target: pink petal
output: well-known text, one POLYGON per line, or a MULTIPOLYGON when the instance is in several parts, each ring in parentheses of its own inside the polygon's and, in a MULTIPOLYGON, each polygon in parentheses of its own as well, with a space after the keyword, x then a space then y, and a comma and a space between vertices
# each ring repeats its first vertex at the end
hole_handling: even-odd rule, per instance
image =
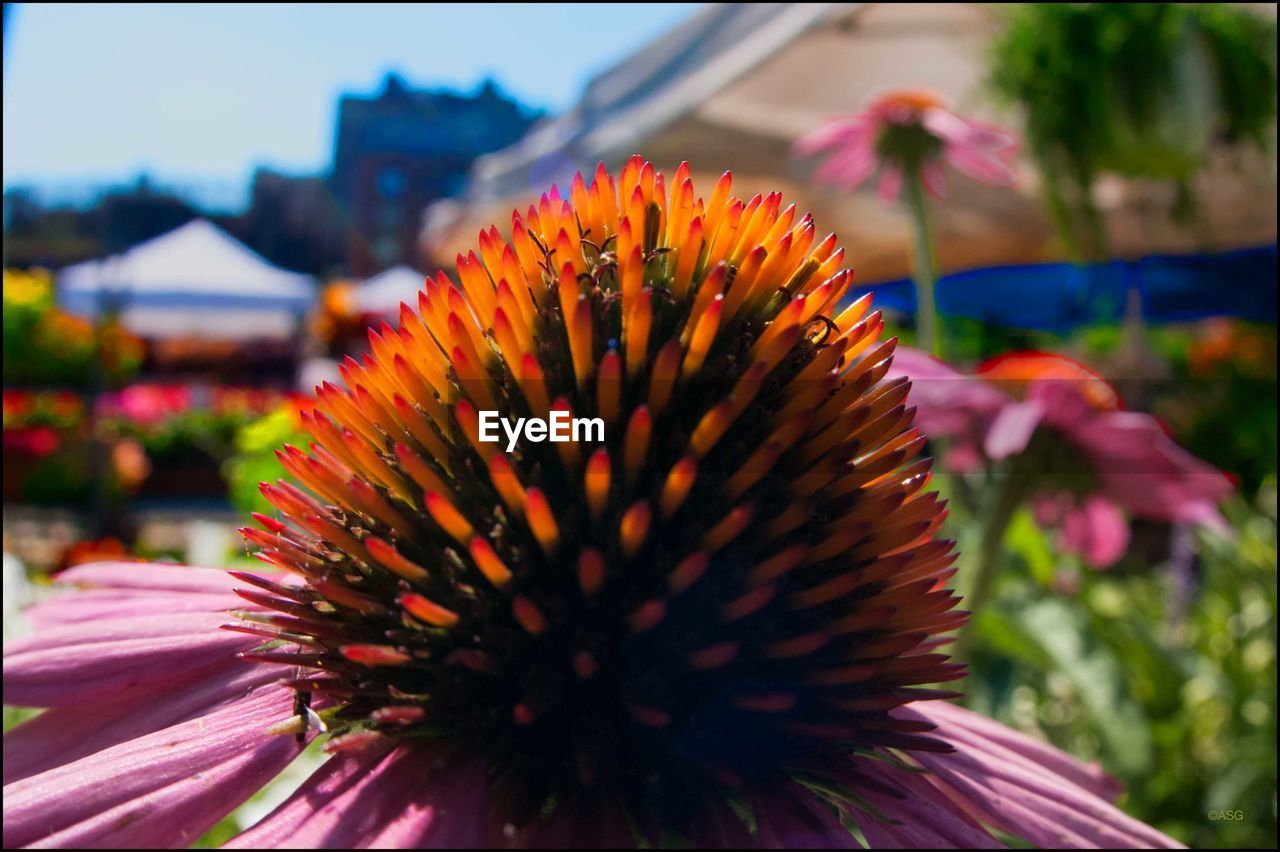
POLYGON ((950 145, 944 148, 943 158, 963 174, 982 183, 994 186, 1010 186, 1015 182, 1016 176, 1012 169, 1002 161, 979 148, 959 145, 950 145))
POLYGON ((852 117, 833 121, 797 140, 794 146, 795 152, 803 157, 827 148, 863 145, 873 135, 874 124, 861 117, 852 117))
POLYGON ((961 117, 943 108, 933 108, 925 111, 921 120, 924 127, 944 142, 1006 153, 1016 147, 1016 140, 1012 135, 996 127, 961 117))
POLYGON ((911 380, 909 403, 918 407, 916 421, 930 438, 969 438, 984 434, 990 421, 1012 399, 984 381, 960 372, 939 359, 911 347, 898 346, 885 381, 905 377, 911 380))
POLYGON ((757 845, 762 848, 779 849, 821 849, 857 847, 852 833, 842 825, 837 815, 817 800, 814 795, 797 784, 789 783, 787 790, 754 797, 752 802, 757 828, 757 845))
POLYGON ((890 202, 897 199, 900 193, 903 181, 903 172, 899 166, 886 163, 882 170, 879 182, 877 186, 877 196, 881 201, 890 202))
POLYGON ((947 195, 948 187, 945 173, 937 162, 927 162, 921 166, 920 176, 928 192, 936 198, 943 198, 947 195))
MULTIPOLYGON (((1062 774, 1015 751, 965 733, 964 728, 942 721, 931 735, 949 743, 957 750, 952 754, 912 753, 915 760, 932 772, 952 793, 968 801, 989 823, 1042 847, 1081 846, 1128 847, 1177 847, 1173 840, 1127 815, 1062 774)), ((906 719, 925 719, 913 705, 897 709, 893 715, 906 719)))
POLYGON ((877 761, 864 759, 857 762, 859 773, 899 792, 898 796, 865 786, 855 788, 860 796, 892 822, 886 822, 871 814, 856 810, 852 815, 872 848, 992 848, 1000 845, 968 815, 963 808, 951 800, 922 775, 896 769, 877 761))
POLYGON ((828 158, 813 174, 816 180, 835 184, 851 191, 860 186, 874 171, 878 163, 878 157, 872 145, 861 145, 844 149, 828 158))
POLYGON ((67 847, 164 847, 189 845, 283 769, 303 747, 291 736, 269 735, 264 729, 291 716, 292 691, 266 686, 246 698, 205 715, 113 747, 58 768, 6 785, 3 791, 4 846, 12 847, 36 844, 67 847))
POLYGON ((1066 552, 1079 554, 1091 567, 1102 569, 1114 565, 1124 554, 1130 539, 1129 523, 1115 505, 1105 498, 1095 495, 1087 495, 1078 506, 1068 511, 1062 521, 1059 537, 1059 546, 1066 552))
POLYGON ((528 835, 518 838, 519 843, 528 848, 543 849, 614 849, 635 848, 639 845, 636 830, 632 829, 631 818, 614 800, 562 804, 541 824, 534 827, 528 835))
MULTIPOLYGON (((207 593, 231 593, 233 589, 244 585, 225 571, 217 569, 139 562, 105 562, 75 566, 57 575, 58 582, 90 587, 97 587, 207 593)), ((263 572, 266 577, 270 572, 263 572)))
POLYGON ((1010 403, 997 413, 990 425, 985 440, 984 449, 986 456, 997 461, 1022 452, 1026 447, 1045 414, 1041 405, 1036 399, 1010 403))
POLYGON ((108 589, 88 589, 57 595, 46 599, 23 611, 24 615, 37 630, 92 621, 153 613, 165 615, 184 612, 225 612, 229 607, 249 608, 243 601, 220 594, 108 589))
POLYGON ((69 708, 52 708, 5 733, 3 743, 3 780, 5 784, 58 767, 111 747, 203 715, 217 708, 244 698, 249 692, 279 679, 289 668, 262 664, 244 664, 210 675, 195 674, 186 677, 180 686, 167 683, 149 692, 132 692, 96 705, 91 713, 80 706, 69 708))
POLYGON ((1030 761, 1096 795, 1111 801, 1123 790, 1123 785, 1113 777, 1104 772, 1097 763, 1087 764, 1039 740, 1034 739, 986 717, 946 701, 922 701, 909 704, 909 709, 922 718, 944 729, 950 737, 957 739, 964 738, 982 745, 986 748, 1002 748, 1030 761))
POLYGON ((349 847, 444 848, 484 846, 485 815, 487 811, 486 778, 483 766, 477 763, 455 763, 442 756, 434 746, 423 745, 400 745, 388 751, 386 746, 376 745, 361 750, 340 753, 318 769, 296 793, 258 823, 227 844, 229 848, 345 848, 349 847))
POLYGON ((226 614, 190 614, 177 616, 112 619, 49 629, 7 645, 4 650, 3 679, 5 702, 16 706, 61 707, 90 704, 115 697, 127 690, 173 682, 190 673, 238 663, 234 655, 262 642, 255 637, 218 629, 227 619, 226 614))

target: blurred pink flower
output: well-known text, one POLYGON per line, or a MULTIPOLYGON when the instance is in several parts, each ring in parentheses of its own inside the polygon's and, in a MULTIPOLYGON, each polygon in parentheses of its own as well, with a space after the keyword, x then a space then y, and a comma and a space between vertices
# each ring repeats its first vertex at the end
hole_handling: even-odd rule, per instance
POLYGON ((1177 446, 1152 415, 1122 410, 1117 396, 1106 380, 1065 356, 1041 352, 1013 352, 985 362, 971 377, 918 350, 899 346, 889 375, 911 375, 913 400, 918 407, 917 422, 929 437, 950 439, 945 461, 952 472, 969 472, 985 464, 1017 456, 1030 457, 1031 473, 1041 478, 1034 486, 1033 505, 1038 523, 1058 528, 1061 549, 1081 555, 1093 567, 1109 567, 1123 555, 1130 537, 1125 513, 1161 521, 1199 523, 1225 533, 1228 529, 1216 506, 1233 490, 1226 475, 1177 446))
POLYGON ((987 185, 1003 186, 1013 184, 1015 176, 1009 164, 1017 147, 1016 139, 1005 130, 962 117, 947 109, 939 97, 924 90, 894 90, 875 99, 863 113, 835 120, 798 140, 795 147, 802 156, 830 149, 832 153, 815 172, 815 178, 853 191, 880 168, 877 194, 886 202, 897 198, 905 177, 916 167, 927 190, 938 198, 946 194, 947 180, 941 164, 946 162, 963 174, 987 185))
MULTIPOLYGON (((294 698, 297 667, 265 660, 249 666, 240 659, 289 620, 254 603, 255 592, 232 593, 249 582, 300 596, 304 590, 277 573, 255 578, 208 569, 142 564, 101 563, 67 569, 56 581, 78 590, 40 602, 28 612, 37 632, 4 647, 5 702, 48 710, 5 735, 3 842, 7 848, 32 845, 60 847, 187 847, 286 767, 317 729, 294 698), (238 612, 241 623, 224 630, 230 609, 238 612)), ((892 711, 903 724, 930 737, 906 749, 917 768, 906 768, 890 754, 850 756, 838 765, 815 767, 833 785, 853 790, 861 803, 816 797, 809 789, 784 778, 762 786, 740 785, 739 796, 756 820, 752 834, 724 803, 698 823, 691 840, 694 847, 853 847, 854 839, 840 819, 852 819, 875 847, 989 847, 998 844, 985 825, 1045 846, 1166 847, 1174 842, 1108 804, 1120 787, 1100 770, 971 712, 939 700, 915 700, 892 711)), ((368 731, 329 741, 330 758, 283 804, 230 842, 229 847, 635 847, 648 826, 633 825, 622 805, 564 802, 552 815, 518 827, 494 822, 492 783, 482 762, 445 739, 394 739, 368 731)))
POLYGON ((116 392, 105 394, 98 400, 98 412, 100 417, 116 417, 128 420, 136 424, 149 426, 156 425, 173 416, 189 410, 192 406, 192 391, 187 385, 135 384, 116 392))

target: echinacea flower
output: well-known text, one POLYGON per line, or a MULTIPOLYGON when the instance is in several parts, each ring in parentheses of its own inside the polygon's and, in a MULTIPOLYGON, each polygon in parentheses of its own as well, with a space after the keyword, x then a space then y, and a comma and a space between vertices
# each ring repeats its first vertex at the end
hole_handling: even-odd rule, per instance
POLYGON ((894 90, 879 97, 860 114, 835 120, 796 142, 796 151, 804 156, 828 150, 832 152, 814 174, 819 179, 853 191, 879 170, 877 193, 886 202, 897 198, 905 180, 917 171, 926 189, 939 198, 946 194, 947 180, 941 164, 947 163, 966 176, 994 187, 1011 185, 1015 178, 1010 163, 1017 146, 1014 137, 1005 130, 959 115, 947 108, 940 97, 926 90, 894 90))
POLYGON ((951 439, 946 460, 951 471, 965 472, 990 462, 1018 458, 1038 522, 1057 529, 1060 549, 1078 554, 1093 567, 1108 568, 1124 555, 1130 535, 1127 515, 1174 523, 1197 523, 1220 531, 1227 528, 1216 507, 1232 492, 1230 482, 1222 473, 1177 445, 1152 415, 1122 409, 1117 393, 1102 377, 1075 360, 1053 353, 1030 351, 1008 353, 983 363, 971 377, 922 352, 900 347, 889 375, 911 376, 919 423, 930 437, 951 439))
POLYGON ((110 563, 72 569, 60 579, 82 589, 35 607, 36 635, 5 648, 5 700, 52 709, 5 736, 4 845, 169 845, 189 843, 279 771, 312 737, 325 734, 332 757, 289 799, 230 843, 235 847, 406 846, 855 846, 855 830, 873 846, 988 846, 992 827, 1042 845, 1164 846, 1173 842, 1109 805, 1116 786, 1097 769, 943 701, 957 694, 931 687, 963 676, 944 651, 948 633, 966 618, 948 587, 953 545, 934 538, 943 517, 907 402, 908 380, 883 381, 894 351, 867 299, 836 309, 851 280, 840 250, 777 196, 733 199, 727 173, 704 202, 681 165, 672 183, 636 157, 616 181, 601 167, 590 186, 578 176, 567 202, 554 190, 513 222, 510 243, 492 228, 458 265, 458 285, 442 275, 427 281, 417 307, 371 335, 372 355, 344 366, 345 389, 325 384, 304 420, 316 443, 279 454, 296 481, 262 486, 279 513, 244 533, 272 570, 260 574, 110 563), (596 444, 521 440, 511 453, 479 438, 478 411, 544 419, 554 410, 603 419, 605 440, 596 444))
POLYGON ((859 115, 838 119, 796 141, 795 152, 805 156, 828 150, 833 152, 815 171, 814 178, 853 191, 879 170, 877 193, 882 201, 894 201, 905 187, 914 235, 913 277, 916 291, 917 346, 937 355, 938 345, 935 293, 937 271, 931 224, 925 198, 926 191, 938 198, 946 194, 947 180, 941 163, 947 162, 962 173, 991 186, 1012 185, 1015 176, 1009 164, 1017 147, 1014 138, 1004 130, 959 116, 946 108, 940 97, 926 90, 904 89, 884 93, 859 115))

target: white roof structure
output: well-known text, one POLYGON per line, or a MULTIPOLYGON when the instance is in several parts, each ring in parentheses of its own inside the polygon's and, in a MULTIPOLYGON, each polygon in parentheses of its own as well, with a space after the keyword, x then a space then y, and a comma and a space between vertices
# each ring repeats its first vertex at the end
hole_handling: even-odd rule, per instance
MULTIPOLYGON (((962 114, 1020 131, 1018 115, 998 112, 987 84, 987 51, 1001 24, 998 6, 974 3, 925 3, 761 4, 709 4, 591 80, 577 104, 566 113, 531 130, 519 143, 476 160, 466 198, 427 209, 421 245, 441 263, 471 246, 479 229, 508 221, 513 208, 522 210, 555 182, 563 193, 576 169, 588 176, 599 161, 616 170, 631 154, 641 154, 669 174, 685 159, 704 193, 725 168, 734 171, 734 194, 741 198, 775 189, 813 215, 822 231, 837 231, 861 282, 900 279, 909 272, 911 224, 902 205, 885 205, 875 198, 873 181, 855 194, 812 182, 813 160, 801 160, 793 153, 793 141, 837 116, 858 112, 877 94, 898 87, 931 89, 962 114)), ((1273 159, 1243 149, 1218 155, 1197 179, 1205 227, 1197 231, 1172 220, 1166 187, 1105 177, 1095 188, 1115 254, 1126 257, 1204 251, 1274 242, 1276 231, 1276 185, 1273 159)), ((1063 250, 1046 213, 1036 166, 1026 156, 1018 161, 1019 185, 1011 188, 990 188, 953 174, 948 198, 932 207, 942 271, 1063 259, 1063 250)))
POLYGON ((398 316, 399 306, 402 301, 416 307, 417 292, 424 288, 425 276, 408 266, 400 265, 386 270, 362 282, 356 290, 354 296, 356 308, 361 314, 374 315, 391 318, 398 316))
POLYGON ((93 317, 104 311, 118 311, 123 325, 137 335, 152 338, 192 337, 217 340, 281 339, 295 335, 299 318, 311 308, 317 296, 313 277, 277 268, 212 223, 199 218, 119 254, 66 267, 58 276, 58 296, 61 306, 71 312, 93 317))

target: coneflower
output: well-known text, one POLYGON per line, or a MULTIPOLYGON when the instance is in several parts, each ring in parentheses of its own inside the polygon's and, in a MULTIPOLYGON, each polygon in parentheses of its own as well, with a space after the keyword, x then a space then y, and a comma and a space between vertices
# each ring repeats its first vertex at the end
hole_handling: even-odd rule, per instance
POLYGON ((371 355, 343 366, 346 388, 324 385, 303 420, 315 443, 279 453, 294 481, 262 486, 278 513, 244 534, 275 571, 226 579, 193 569, 79 568, 69 579, 107 587, 42 604, 35 617, 65 625, 6 650, 5 699, 54 707, 6 739, 5 844, 187 843, 246 797, 312 736, 323 731, 334 755, 292 799, 233 841, 236 846, 605 845, 853 845, 856 832, 873 845, 989 845, 983 822, 1040 844, 1166 845, 1171 841, 1106 804, 1112 783, 1096 770, 942 701, 964 670, 945 656, 946 634, 965 619, 950 589, 952 543, 934 539, 946 509, 932 492, 905 380, 882 382, 894 352, 866 298, 842 307, 852 276, 835 241, 775 194, 736 200, 727 173, 703 201, 682 164, 670 182, 637 157, 614 180, 603 168, 514 217, 509 241, 491 227, 458 263, 458 280, 429 278, 416 309, 403 305, 399 325, 371 332, 371 355), (554 411, 603 421, 603 441, 482 441, 481 415, 548 420, 554 411), (243 602, 225 632, 207 630, 233 584, 243 602), (148 613, 177 601, 195 613, 136 621, 138 600, 148 613), (105 723, 92 727, 78 713, 109 694, 105 723), (132 651, 97 641, 103 623, 132 651), (125 622, 152 630, 135 638, 125 622))

